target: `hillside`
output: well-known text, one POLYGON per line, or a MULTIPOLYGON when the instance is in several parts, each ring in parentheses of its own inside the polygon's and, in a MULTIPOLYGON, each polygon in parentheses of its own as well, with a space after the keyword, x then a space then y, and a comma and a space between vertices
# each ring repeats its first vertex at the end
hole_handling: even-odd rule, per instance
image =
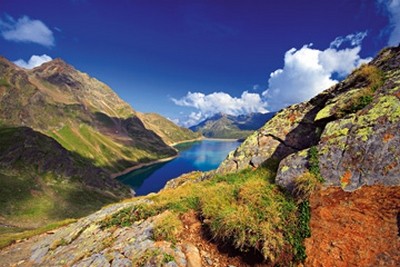
MULTIPOLYGON (((56 59, 31 70, 26 70, 18 67, 4 58, 0 58, 0 123, 10 126, 27 126, 53 138, 68 150, 73 151, 83 157, 91 160, 95 165, 111 172, 117 172, 139 163, 176 155, 176 151, 165 143, 155 132, 160 131, 157 125, 149 124, 145 126, 138 116, 138 113, 116 95, 108 86, 94 78, 73 68, 60 59, 56 59)), ((163 138, 167 140, 173 139, 177 142, 192 138, 188 132, 176 126, 173 138, 164 133, 163 138), (179 135, 180 131, 185 132, 179 135)))
POLYGON ((11 225, 18 228, 29 228, 41 226, 48 223, 67 218, 75 218, 83 216, 100 208, 104 205, 130 196, 129 189, 109 177, 107 173, 101 169, 93 166, 89 160, 81 157, 77 154, 66 150, 52 139, 27 127, 8 128, 0 127, 0 225, 11 225))
POLYGON ((172 137, 177 142, 192 139, 193 132, 182 129, 171 122, 167 125, 150 124, 145 126, 131 107, 117 96, 109 87, 84 73, 78 71, 60 59, 54 60, 32 70, 26 70, 18 67, 4 58, 0 58, 0 210, 0 235, 3 230, 33 228, 67 218, 76 218, 84 216, 108 204, 128 197, 132 195, 128 187, 111 178, 110 174, 144 162, 176 155, 176 150, 166 144, 163 140, 171 140, 167 132, 161 137, 157 135, 158 127, 174 128, 172 137))
POLYGON ((200 139, 203 136, 199 133, 196 133, 186 128, 181 127, 177 125, 171 121, 160 115, 155 113, 137 113, 137 115, 141 120, 144 124, 146 128, 154 131, 157 135, 161 137, 166 144, 173 145, 185 141, 200 139))
POLYGON ((190 127, 190 130, 203 134, 205 137, 212 138, 244 139, 256 130, 263 126, 268 120, 272 118, 275 113, 273 112, 264 114, 260 113, 254 113, 252 114, 235 116, 223 114, 217 114, 205 120, 194 126, 190 127))
POLYGON ((345 80, 321 93, 309 101, 294 105, 280 111, 260 129, 247 138, 237 150, 231 153, 215 172, 186 174, 171 182, 159 193, 114 204, 65 227, 27 242, 29 248, 22 242, 5 249, 0 254, 8 262, 21 262, 35 266, 147 266, 297 266, 397 266, 400 261, 399 219, 400 201, 399 129, 400 125, 400 47, 384 49, 372 62, 357 69, 345 80), (18 256, 11 252, 26 251, 18 256))

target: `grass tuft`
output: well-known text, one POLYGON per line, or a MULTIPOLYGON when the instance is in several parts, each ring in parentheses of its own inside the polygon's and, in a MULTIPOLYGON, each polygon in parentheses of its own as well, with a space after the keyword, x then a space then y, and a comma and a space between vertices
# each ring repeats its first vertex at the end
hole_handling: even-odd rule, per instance
POLYGON ((153 239, 157 241, 164 240, 174 243, 176 243, 177 239, 177 235, 180 233, 183 228, 183 225, 181 221, 176 214, 170 211, 165 211, 165 212, 161 214, 159 218, 154 222, 153 235, 152 234, 153 239))

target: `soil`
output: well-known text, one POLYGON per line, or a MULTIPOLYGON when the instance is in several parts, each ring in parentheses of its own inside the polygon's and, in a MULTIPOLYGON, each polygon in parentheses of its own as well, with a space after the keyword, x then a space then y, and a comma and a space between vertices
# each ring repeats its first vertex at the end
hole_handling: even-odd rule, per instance
POLYGON ((191 243, 199 249, 201 257, 201 262, 202 266, 216 266, 224 267, 233 266, 237 267, 258 266, 258 267, 265 266, 269 266, 263 262, 260 254, 250 252, 246 254, 240 252, 233 247, 214 240, 207 230, 202 224, 198 216, 194 211, 190 211, 182 216, 181 219, 184 225, 184 229, 179 238, 179 242, 186 243, 191 243))
POLYGON ((307 257, 305 266, 400 266, 400 187, 376 186, 365 186, 353 192, 345 192, 340 188, 329 188, 313 194, 310 199, 311 211, 311 237, 305 241, 307 257))

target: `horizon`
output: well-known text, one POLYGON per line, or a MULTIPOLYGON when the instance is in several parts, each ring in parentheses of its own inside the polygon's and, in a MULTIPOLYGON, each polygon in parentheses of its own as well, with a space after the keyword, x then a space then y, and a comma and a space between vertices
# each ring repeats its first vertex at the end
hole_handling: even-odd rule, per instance
POLYGON ((171 2, 149 1, 122 1, 112 4, 104 1, 74 0, 53 2, 48 0, 33 4, 27 0, 4 1, 0 19, 0 54, 22 67, 30 68, 53 59, 60 58, 77 69, 107 84, 137 111, 158 113, 183 126, 190 127, 218 113, 237 115, 278 110, 288 105, 307 100, 342 79, 358 66, 369 61, 384 47, 398 45, 400 40, 400 0, 354 1, 341 0, 334 3, 322 3, 318 1, 306 1, 296 2, 296 7, 291 0, 275 3, 237 1, 230 3, 219 1, 175 1, 171 2))

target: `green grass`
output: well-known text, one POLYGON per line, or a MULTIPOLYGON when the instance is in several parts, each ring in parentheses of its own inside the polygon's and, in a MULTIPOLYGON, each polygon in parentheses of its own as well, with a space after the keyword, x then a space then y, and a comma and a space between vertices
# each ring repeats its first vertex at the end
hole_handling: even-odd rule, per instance
POLYGON ((305 224, 301 219, 303 212, 292 197, 282 191, 272 181, 276 173, 265 168, 260 168, 256 170, 245 170, 235 174, 219 175, 200 183, 188 183, 174 189, 166 189, 159 193, 144 198, 152 201, 148 204, 144 204, 124 210, 106 219, 102 224, 106 227, 115 226, 129 226, 135 221, 144 219, 159 214, 164 215, 163 211, 168 210, 169 216, 166 220, 161 220, 156 229, 156 240, 165 239, 175 241, 177 230, 180 226, 176 219, 182 214, 190 210, 195 210, 203 220, 203 225, 211 234, 214 239, 232 245, 241 251, 258 251, 269 263, 299 261, 305 258, 303 240, 306 235, 301 230, 305 224))
POLYGON ((7 223, 13 225, 21 227, 33 228, 41 226, 49 223, 67 218, 79 218, 97 210, 109 203, 117 201, 117 199, 86 188, 79 183, 68 178, 55 175, 50 172, 39 174, 32 168, 26 167, 18 170, 5 168, 0 169, 0 214, 7 223))
POLYGON ((9 87, 10 85, 6 79, 2 78, 0 78, 0 86, 9 87))
POLYGON ((78 127, 72 128, 72 126, 65 126, 56 133, 51 132, 48 134, 61 144, 65 148, 78 154, 83 157, 91 160, 96 166, 110 170, 114 172, 122 170, 132 165, 132 162, 137 162, 146 161, 157 158, 156 155, 134 147, 124 146, 115 142, 109 137, 102 134, 90 127, 84 124, 83 124, 78 127))

